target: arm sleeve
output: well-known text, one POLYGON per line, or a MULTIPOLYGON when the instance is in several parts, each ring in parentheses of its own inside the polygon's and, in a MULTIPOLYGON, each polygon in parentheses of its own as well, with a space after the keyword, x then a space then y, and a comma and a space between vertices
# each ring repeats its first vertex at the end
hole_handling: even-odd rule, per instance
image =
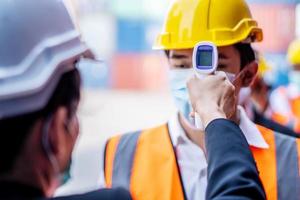
POLYGON ((205 139, 207 152, 208 164, 208 185, 206 195, 206 199, 211 200, 223 200, 228 199, 235 200, 239 199, 248 200, 252 199, 255 200, 262 200, 266 199, 265 193, 260 179, 256 165, 248 144, 241 130, 234 122, 223 119, 216 119, 207 126, 205 139))

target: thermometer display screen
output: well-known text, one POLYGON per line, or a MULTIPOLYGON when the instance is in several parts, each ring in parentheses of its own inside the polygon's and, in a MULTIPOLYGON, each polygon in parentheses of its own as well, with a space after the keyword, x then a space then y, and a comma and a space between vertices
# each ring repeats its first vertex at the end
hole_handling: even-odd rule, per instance
POLYGON ((210 50, 201 50, 201 52, 200 50, 198 54, 197 65, 200 66, 212 66, 213 62, 212 64, 213 60, 213 52, 210 50))

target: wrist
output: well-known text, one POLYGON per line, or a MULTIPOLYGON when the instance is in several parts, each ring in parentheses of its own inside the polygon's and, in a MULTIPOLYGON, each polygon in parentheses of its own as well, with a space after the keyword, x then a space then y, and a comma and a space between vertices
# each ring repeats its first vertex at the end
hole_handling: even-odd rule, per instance
POLYGON ((227 119, 225 114, 220 112, 213 112, 215 113, 210 113, 206 115, 204 115, 202 120, 204 124, 205 129, 210 123, 211 122, 217 119, 227 119))
MULTIPOLYGON (((206 128, 208 124, 214 120, 219 119, 227 119, 226 116, 226 114, 217 106, 212 106, 208 107, 197 105, 196 106, 196 111, 198 114, 204 126, 204 128, 206 128)), ((207 105, 209 105, 208 103, 207 105)))

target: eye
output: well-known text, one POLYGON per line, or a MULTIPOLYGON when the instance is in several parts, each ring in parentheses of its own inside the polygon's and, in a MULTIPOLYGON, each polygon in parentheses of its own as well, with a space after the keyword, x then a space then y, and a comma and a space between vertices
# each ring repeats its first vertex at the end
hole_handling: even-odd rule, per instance
POLYGON ((175 68, 184 69, 190 68, 190 66, 189 65, 181 64, 180 65, 176 65, 174 66, 175 68))

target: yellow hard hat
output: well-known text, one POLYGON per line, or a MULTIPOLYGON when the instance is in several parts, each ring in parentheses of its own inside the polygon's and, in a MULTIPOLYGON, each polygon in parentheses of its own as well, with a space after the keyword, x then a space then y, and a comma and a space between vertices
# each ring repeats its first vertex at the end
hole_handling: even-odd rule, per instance
POLYGON ((287 58, 290 63, 290 64, 295 65, 300 64, 300 40, 298 39, 296 40, 294 40, 290 45, 288 49, 287 58))
POLYGON ((160 33, 153 47, 155 49, 169 50, 170 49, 186 49, 193 48, 199 41, 210 41, 214 43, 218 46, 225 46, 230 45, 244 41, 250 42, 259 41, 263 39, 262 29, 258 27, 257 22, 252 17, 249 8, 244 0, 228 0, 224 1, 220 0, 174 0, 171 4, 167 15, 162 33, 160 33))

